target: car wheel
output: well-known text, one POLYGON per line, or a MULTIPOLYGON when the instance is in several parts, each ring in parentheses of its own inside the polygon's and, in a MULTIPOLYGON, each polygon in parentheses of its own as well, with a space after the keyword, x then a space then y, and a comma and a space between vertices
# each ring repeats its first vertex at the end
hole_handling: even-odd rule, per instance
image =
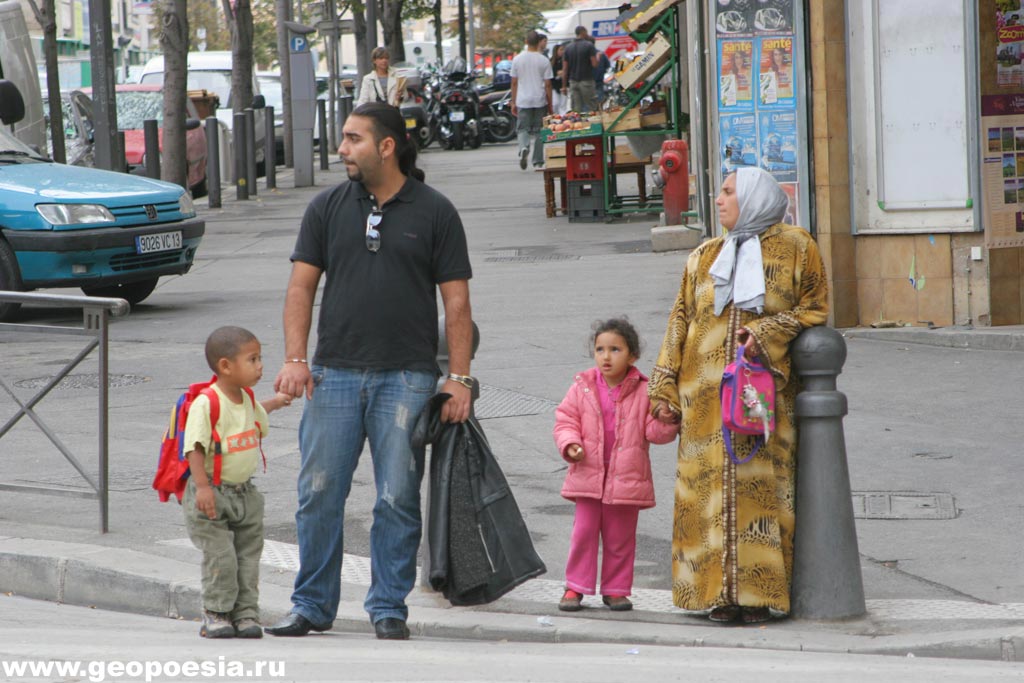
POLYGON ((115 298, 125 299, 130 305, 134 306, 147 298, 155 289, 158 282, 158 277, 145 280, 115 285, 105 285, 90 287, 83 287, 82 291, 88 296, 115 298))
MULTIPOLYGON (((5 240, 0 239, 0 290, 13 291, 23 291, 23 285, 21 281, 20 273, 14 252, 5 240)), ((1 302, 0 307, 0 321, 9 321, 21 307, 20 303, 1 302)))

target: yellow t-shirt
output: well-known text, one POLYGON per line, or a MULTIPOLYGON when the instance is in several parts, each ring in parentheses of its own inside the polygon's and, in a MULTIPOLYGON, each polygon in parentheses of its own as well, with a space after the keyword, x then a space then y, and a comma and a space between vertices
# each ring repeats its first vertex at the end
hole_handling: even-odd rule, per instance
MULTIPOLYGON (((255 471, 260 459, 260 437, 268 434, 268 416, 261 403, 250 401, 244 390, 241 404, 234 404, 217 386, 212 385, 219 398, 220 412, 217 428, 221 440, 222 462, 221 483, 237 484, 246 482, 255 471), (259 422, 259 434, 256 426, 259 422)), ((203 394, 192 401, 184 434, 185 453, 195 450, 194 444, 200 444, 206 456, 204 464, 209 480, 213 483, 214 452, 210 421, 209 399, 203 394)))

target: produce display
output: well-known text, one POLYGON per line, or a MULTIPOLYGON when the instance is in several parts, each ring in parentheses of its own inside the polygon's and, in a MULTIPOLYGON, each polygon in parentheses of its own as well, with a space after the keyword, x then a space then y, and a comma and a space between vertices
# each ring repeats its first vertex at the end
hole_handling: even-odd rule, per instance
POLYGON ((564 114, 545 117, 544 122, 544 127, 554 133, 564 132, 574 130, 585 130, 590 128, 592 122, 600 122, 600 116, 590 112, 584 113, 580 113, 571 111, 564 114))

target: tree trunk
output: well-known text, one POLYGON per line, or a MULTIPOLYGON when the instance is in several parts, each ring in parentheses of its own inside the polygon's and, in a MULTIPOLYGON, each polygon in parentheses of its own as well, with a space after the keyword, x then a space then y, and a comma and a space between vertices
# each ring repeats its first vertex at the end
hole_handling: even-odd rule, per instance
POLYGON ((61 104, 57 51, 57 29, 54 0, 43 0, 43 5, 41 9, 34 0, 29 0, 33 12, 43 32, 43 48, 45 65, 47 76, 47 89, 49 105, 49 123, 52 146, 52 159, 58 163, 66 163, 63 115, 61 104))
POLYGON ((231 105, 233 113, 239 113, 250 107, 253 100, 253 22, 250 0, 235 0, 233 12, 231 6, 231 0, 222 0, 231 33, 231 42, 233 67, 232 72, 231 105))
POLYGON ((188 25, 186 0, 163 0, 163 12, 160 42, 165 61, 164 70, 164 111, 161 168, 161 178, 178 184, 187 189, 187 171, 185 125, 186 114, 187 80, 188 25))
POLYGON ((441 0, 435 0, 433 8, 433 22, 435 30, 436 60, 442 67, 444 62, 443 43, 442 45, 443 37, 442 33, 443 29, 441 0))
POLYGON ((366 15, 362 6, 354 3, 351 8, 353 19, 354 34, 356 41, 357 69, 359 80, 356 84, 357 88, 361 86, 361 78, 373 68, 369 61, 366 51, 367 39, 366 40, 367 30, 366 15))
POLYGON ((385 44, 389 52, 391 63, 401 62, 405 61, 404 42, 402 31, 402 11, 404 0, 381 0, 381 22, 383 27, 385 44))

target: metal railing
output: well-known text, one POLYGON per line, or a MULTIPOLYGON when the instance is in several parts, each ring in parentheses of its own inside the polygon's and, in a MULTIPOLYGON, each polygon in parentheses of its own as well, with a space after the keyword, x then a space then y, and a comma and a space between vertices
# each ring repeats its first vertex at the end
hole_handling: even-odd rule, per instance
POLYGON ((0 490, 17 491, 98 499, 100 506, 100 526, 102 534, 108 532, 108 393, 109 385, 108 346, 108 332, 109 318, 127 315, 131 308, 124 299, 80 296, 25 293, 0 290, 0 303, 14 303, 81 308, 83 312, 83 327, 33 324, 0 323, 0 332, 8 331, 90 337, 84 348, 26 402, 21 400, 1 375, 0 385, 18 406, 17 412, 0 429, 0 440, 25 416, 32 420, 89 485, 93 491, 30 485, 0 483, 0 490), (57 435, 33 408, 94 350, 98 348, 98 472, 95 480, 57 435))

